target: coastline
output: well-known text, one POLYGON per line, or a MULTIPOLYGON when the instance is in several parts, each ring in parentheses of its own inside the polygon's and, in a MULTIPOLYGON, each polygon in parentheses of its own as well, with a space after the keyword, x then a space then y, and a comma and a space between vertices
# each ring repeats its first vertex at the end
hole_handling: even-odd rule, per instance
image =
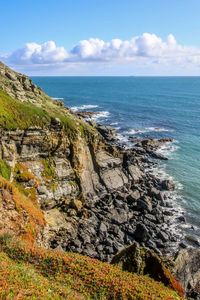
MULTIPOLYGON (((152 158, 150 154, 150 165, 146 167, 146 172, 154 176, 159 179, 172 181, 175 188, 171 191, 166 192, 163 191, 166 203, 162 205, 162 209, 168 211, 170 217, 165 225, 170 227, 170 231, 177 237, 176 245, 173 244, 170 251, 174 253, 178 250, 190 247, 199 248, 200 244, 198 237, 195 233, 195 227, 191 224, 187 222, 187 210, 182 206, 183 198, 182 192, 183 186, 166 170, 166 166, 172 155, 179 149, 179 145, 177 141, 173 139, 163 138, 167 140, 157 148, 153 150, 154 154, 152 158)), ((85 119, 89 123, 94 125, 95 121, 100 126, 106 126, 113 135, 107 140, 113 144, 126 149, 130 149, 135 148, 136 143, 146 139, 151 140, 151 137, 145 138, 139 135, 144 133, 155 132, 162 133, 172 132, 172 130, 161 127, 150 127, 142 129, 132 129, 129 131, 124 133, 120 133, 120 128, 118 122, 109 122, 110 112, 105 112, 97 111, 98 105, 80 105, 82 106, 71 107, 72 111, 85 119), (88 111, 89 109, 93 110, 88 111)), ((159 138, 153 138, 152 139, 159 140, 159 138)))
MULTIPOLYGON (((159 152, 164 148, 170 148, 169 145, 173 145, 174 141, 171 139, 137 139, 137 143, 129 142, 129 146, 120 140, 116 129, 111 126, 104 126, 102 122, 98 125, 98 112, 86 111, 86 109, 94 107, 83 105, 80 111, 77 106, 72 112, 79 117, 84 119, 97 129, 108 144, 112 147, 117 147, 119 152, 128 157, 127 158, 125 170, 132 158, 138 167, 139 166, 133 187, 129 190, 124 191, 120 191, 121 195, 116 191, 110 191, 111 199, 107 199, 109 203, 105 202, 104 193, 100 194, 100 201, 98 200, 90 206, 88 202, 86 209, 89 214, 91 213, 97 215, 97 220, 93 223, 99 223, 98 217, 102 225, 97 231, 97 237, 101 239, 102 235, 109 237, 107 222, 112 224, 113 220, 112 218, 105 221, 104 214, 112 208, 121 210, 120 214, 129 213, 131 216, 130 220, 118 220, 117 225, 122 228, 126 222, 126 227, 131 227, 122 231, 121 237, 113 241, 111 239, 108 243, 108 253, 101 257, 99 257, 96 251, 88 251, 87 247, 80 248, 79 237, 74 241, 68 243, 66 250, 74 251, 107 261, 110 261, 116 253, 136 240, 142 245, 148 247, 161 255, 164 254, 172 257, 179 249, 188 247, 183 241, 183 232, 179 227, 186 222, 183 209, 175 203, 174 199, 177 194, 177 186, 172 178, 164 172, 161 173, 160 161, 166 161, 168 158, 159 152), (129 231, 129 237, 124 243, 124 238, 129 231), (111 249, 114 242, 116 242, 115 248, 111 249), (132 201, 131 205, 127 203, 132 201), (131 220, 135 218, 134 222, 131 220), (107 223, 105 225, 102 221, 107 223)), ((86 226, 85 232, 81 231, 84 236, 84 233, 91 241, 91 237, 86 226)), ((79 221, 84 224, 84 219, 79 221)), ((102 253, 103 248, 100 247, 102 253)), ((79 231, 76 235, 79 236, 79 231)))

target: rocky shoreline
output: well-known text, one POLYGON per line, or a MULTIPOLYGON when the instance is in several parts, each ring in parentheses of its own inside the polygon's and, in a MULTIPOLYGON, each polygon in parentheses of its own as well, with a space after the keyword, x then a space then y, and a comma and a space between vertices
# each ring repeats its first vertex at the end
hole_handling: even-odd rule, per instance
MULTIPOLYGON (((156 151, 166 143, 174 142, 170 138, 157 140, 152 139, 137 141, 131 149, 126 149, 118 144, 116 132, 112 127, 108 127, 96 124, 91 122, 102 136, 105 142, 109 144, 110 149, 110 153, 100 153, 96 156, 98 173, 100 177, 101 186, 95 191, 96 195, 89 194, 85 197, 83 205, 78 202, 74 204, 74 208, 78 211, 78 215, 70 215, 72 227, 76 229, 66 235, 65 232, 58 234, 51 240, 50 245, 53 248, 60 248, 64 250, 77 252, 104 261, 111 261, 114 255, 127 246, 132 244, 135 241, 139 242, 141 246, 145 246, 153 250, 159 254, 163 254, 173 255, 179 247, 181 239, 181 235, 180 231, 175 232, 174 228, 174 223, 178 223, 185 222, 184 215, 174 208, 173 203, 168 195, 174 191, 175 185, 173 181, 166 179, 161 179, 151 173, 152 166, 156 166, 157 160, 164 160, 168 159, 156 151), (117 148, 118 155, 115 158, 112 156, 113 148, 117 148)), ((75 114, 82 118, 93 114, 89 112, 83 114, 78 112, 75 114)))

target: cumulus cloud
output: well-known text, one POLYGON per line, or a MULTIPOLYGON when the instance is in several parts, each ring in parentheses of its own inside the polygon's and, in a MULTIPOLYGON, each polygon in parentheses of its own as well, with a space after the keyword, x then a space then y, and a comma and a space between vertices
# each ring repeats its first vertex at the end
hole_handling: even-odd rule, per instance
POLYGON ((134 37, 129 40, 113 39, 107 42, 97 38, 91 38, 86 40, 82 40, 71 49, 67 49, 57 46, 54 41, 49 41, 42 44, 32 43, 28 43, 23 47, 16 50, 4 57, 4 61, 17 65, 54 65, 74 63, 95 62, 112 62, 116 63, 134 61, 138 61, 154 63, 158 64, 163 63, 177 64, 186 63, 198 65, 200 64, 200 48, 182 45, 177 42, 175 37, 171 34, 164 40, 155 34, 145 33, 140 36, 134 37))
POLYGON ((49 41, 40 45, 36 43, 28 43, 22 48, 17 50, 10 54, 7 58, 11 63, 22 64, 46 64, 57 63, 62 62, 67 59, 69 55, 67 51, 66 51, 64 47, 57 47, 55 42, 53 41, 49 41))

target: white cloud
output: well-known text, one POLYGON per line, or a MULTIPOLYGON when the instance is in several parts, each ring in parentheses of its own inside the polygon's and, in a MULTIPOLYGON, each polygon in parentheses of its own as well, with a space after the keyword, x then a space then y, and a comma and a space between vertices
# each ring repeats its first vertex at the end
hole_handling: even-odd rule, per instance
POLYGON ((137 68, 140 65, 150 65, 179 66, 192 65, 199 68, 200 64, 200 48, 191 46, 182 45, 177 42, 175 37, 171 34, 164 40, 160 37, 154 34, 144 33, 140 36, 133 37, 129 40, 113 39, 107 42, 97 38, 91 38, 86 40, 82 40, 71 49, 67 49, 57 46, 54 41, 49 41, 42 44, 32 43, 28 43, 23 47, 14 51, 1 59, 7 63, 12 65, 25 66, 32 66, 35 68, 43 65, 55 68, 59 66, 72 66, 72 64, 77 64, 77 66, 89 62, 93 63, 98 62, 110 63, 110 65, 118 65, 128 63, 137 64, 137 68))
POLYGON ((12 63, 19 64, 49 64, 62 62, 66 59, 67 59, 69 55, 67 51, 66 51, 64 47, 57 47, 55 42, 53 41, 49 41, 40 45, 36 43, 28 43, 22 48, 15 51, 8 56, 6 59, 12 63))

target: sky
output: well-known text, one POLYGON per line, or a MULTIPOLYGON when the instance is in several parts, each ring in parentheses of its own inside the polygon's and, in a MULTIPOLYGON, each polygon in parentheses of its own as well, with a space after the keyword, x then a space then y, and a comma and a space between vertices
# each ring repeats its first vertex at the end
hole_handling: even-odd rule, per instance
POLYGON ((80 0, 17 0, 0 0, 0 9, 1 13, 0 24, 0 60, 17 70, 30 75, 40 75, 57 76, 61 75, 72 76, 104 76, 128 76, 132 75, 145 76, 196 75, 200 75, 200 0, 194 0, 80 0))

